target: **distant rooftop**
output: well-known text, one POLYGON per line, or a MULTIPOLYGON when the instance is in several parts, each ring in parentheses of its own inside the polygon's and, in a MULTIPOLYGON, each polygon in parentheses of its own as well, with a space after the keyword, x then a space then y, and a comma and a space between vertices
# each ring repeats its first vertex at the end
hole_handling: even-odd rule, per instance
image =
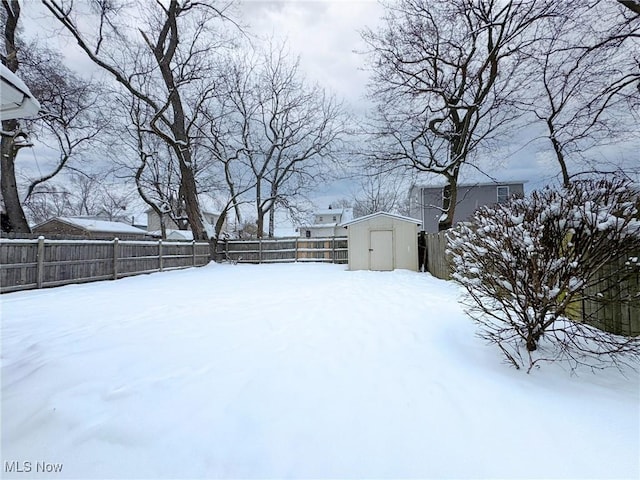
MULTIPOLYGON (((504 180, 506 181, 493 182, 458 183, 457 187, 471 187, 494 186, 521 184, 525 184, 529 182, 526 180, 504 180)), ((415 184, 410 188, 442 188, 447 184, 444 182, 439 183, 419 184, 415 184)))
POLYGON ((341 220, 342 222, 351 220, 353 217, 353 208, 344 208, 333 208, 318 210, 313 213, 318 216, 326 216, 341 215, 341 220))
POLYGON ((123 233, 130 234, 146 234, 146 231, 121 222, 98 220, 93 218, 75 217, 58 217, 51 220, 58 220, 84 229, 88 231, 95 232, 123 233))

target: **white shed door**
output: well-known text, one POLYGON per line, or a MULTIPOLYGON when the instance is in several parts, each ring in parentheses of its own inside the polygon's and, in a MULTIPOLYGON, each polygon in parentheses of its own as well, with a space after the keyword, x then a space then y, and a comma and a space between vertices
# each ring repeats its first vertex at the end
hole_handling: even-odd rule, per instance
POLYGON ((393 270, 393 231, 370 231, 370 269, 378 271, 389 271, 393 270))

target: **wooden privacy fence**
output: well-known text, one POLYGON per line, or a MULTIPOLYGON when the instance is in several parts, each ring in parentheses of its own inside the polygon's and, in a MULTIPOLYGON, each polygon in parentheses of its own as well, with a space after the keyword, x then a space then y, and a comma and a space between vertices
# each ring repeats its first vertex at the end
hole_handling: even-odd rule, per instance
POLYGON ((640 265, 638 261, 640 252, 636 252, 629 258, 621 258, 604 266, 597 272, 594 284, 585 290, 579 314, 587 323, 603 330, 622 335, 640 336, 640 265))
MULTIPOLYGON (((596 272, 596 279, 593 285, 584 291, 582 300, 574 304, 567 315, 576 321, 583 321, 600 329, 617 334, 635 336, 640 335, 640 267, 636 265, 628 265, 628 259, 623 258, 606 265, 596 272)), ((451 280, 452 268, 445 250, 448 248, 447 231, 426 235, 427 250, 428 254, 427 269, 433 275, 439 279, 451 280)))
POLYGON ((322 262, 343 264, 348 262, 347 237, 313 238, 295 238, 271 239, 231 240, 218 244, 218 253, 231 261, 241 263, 275 263, 298 262, 322 262))
POLYGON ((18 240, 0 239, 0 291, 3 293, 29 289, 58 286, 67 284, 120 278, 133 275, 204 265, 210 261, 209 243, 152 241, 86 240, 49 240, 41 237, 36 240, 18 240))
POLYGON ((436 233, 431 233, 426 235, 427 261, 427 270, 434 276, 441 279, 447 280, 451 280, 452 269, 445 251, 448 247, 448 242, 446 236, 447 232, 444 231, 436 233))

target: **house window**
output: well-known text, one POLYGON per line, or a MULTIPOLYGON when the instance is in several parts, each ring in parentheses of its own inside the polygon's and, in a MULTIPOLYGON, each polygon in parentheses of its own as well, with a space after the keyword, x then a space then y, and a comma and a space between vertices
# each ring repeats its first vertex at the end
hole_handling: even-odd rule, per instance
POLYGON ((335 216, 333 216, 332 219, 333 222, 336 222, 337 221, 337 217, 335 216))
POLYGON ((503 204, 507 202, 509 197, 509 187, 507 186, 498 186, 497 189, 497 202, 501 204, 503 204))
POLYGON ((310 230, 306 230, 305 233, 305 237, 307 238, 311 238, 311 232, 310 230))
POLYGON ((323 218, 321 215, 319 218, 319 222, 323 222, 323 218))

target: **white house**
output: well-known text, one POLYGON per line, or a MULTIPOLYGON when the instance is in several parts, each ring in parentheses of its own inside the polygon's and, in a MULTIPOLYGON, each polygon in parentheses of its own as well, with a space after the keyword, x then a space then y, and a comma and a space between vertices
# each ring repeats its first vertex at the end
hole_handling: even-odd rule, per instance
POLYGON ((330 208, 325 210, 320 210, 314 213, 314 222, 312 225, 302 226, 299 229, 301 238, 316 238, 340 236, 345 236, 345 230, 339 225, 353 219, 353 208, 330 208))

